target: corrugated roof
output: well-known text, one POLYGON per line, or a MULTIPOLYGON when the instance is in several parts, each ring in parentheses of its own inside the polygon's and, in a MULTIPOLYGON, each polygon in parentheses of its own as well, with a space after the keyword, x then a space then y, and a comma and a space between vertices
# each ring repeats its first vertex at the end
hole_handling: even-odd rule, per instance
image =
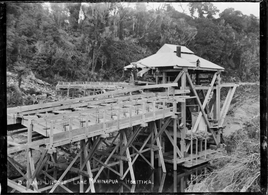
POLYGON ((193 54, 183 54, 182 52, 181 56, 182 58, 187 60, 187 61, 196 66, 196 62, 199 58, 200 64, 200 68, 211 69, 225 70, 224 69, 224 68, 218 65, 207 60, 193 54))
MULTIPOLYGON (((177 45, 168 44, 164 44, 157 52, 157 53, 140 60, 138 62, 134 62, 136 63, 138 68, 142 68, 147 67, 151 68, 158 67, 170 67, 174 68, 187 67, 191 69, 193 68, 197 68, 196 63, 196 62, 199 58, 200 64, 200 69, 209 69, 220 70, 224 70, 224 68, 220 66, 198 56, 194 55, 194 53, 186 47, 185 46, 181 46, 181 57, 178 57, 176 54, 177 45)), ((134 63, 131 63, 131 64, 123 68, 126 68, 124 69, 132 68, 134 63)))
MULTIPOLYGON (((137 62, 135 63, 137 64, 139 68, 148 67, 152 68, 153 67, 173 67, 177 65, 177 66, 184 67, 194 67, 196 66, 192 64, 186 60, 182 58, 177 57, 176 54, 177 53, 163 53, 159 52, 161 53, 157 53, 145 58, 140 60, 137 62)), ((129 65, 125 67, 125 69, 134 67, 132 66, 134 65, 129 65)))
MULTIPOLYGON (((177 46, 178 46, 180 45, 165 44, 157 51, 157 53, 170 52, 176 52, 177 48, 177 46)), ((181 46, 181 52, 184 53, 189 53, 194 54, 194 52, 190 50, 186 47, 185 46, 181 46)))

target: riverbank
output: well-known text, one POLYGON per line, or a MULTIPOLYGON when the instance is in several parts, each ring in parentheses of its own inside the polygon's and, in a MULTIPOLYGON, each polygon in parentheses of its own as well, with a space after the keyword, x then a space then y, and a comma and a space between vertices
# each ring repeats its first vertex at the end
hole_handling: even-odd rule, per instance
POLYGON ((237 90, 224 124, 226 125, 223 135, 226 146, 226 151, 220 155, 214 156, 214 159, 210 163, 213 168, 214 168, 212 172, 206 175, 204 180, 204 175, 199 176, 194 182, 190 184, 186 191, 189 192, 255 192, 260 191, 260 155, 259 151, 260 145, 259 141, 260 139, 260 115, 259 92, 259 86, 240 86, 237 90))

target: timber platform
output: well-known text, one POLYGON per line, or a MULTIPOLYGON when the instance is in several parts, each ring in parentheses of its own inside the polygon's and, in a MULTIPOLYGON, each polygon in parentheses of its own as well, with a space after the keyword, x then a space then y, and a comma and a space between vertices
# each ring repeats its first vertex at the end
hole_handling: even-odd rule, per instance
MULTIPOLYGON (((94 184, 104 169, 109 169, 123 179, 129 174, 132 181, 135 181, 134 163, 140 156, 153 170, 155 166, 155 158, 164 173, 166 172, 166 163, 174 164, 173 169, 177 171, 178 165, 190 168, 208 162, 213 154, 223 150, 220 138, 222 132, 224 119, 226 115, 237 84, 222 84, 215 86, 215 82, 219 77, 219 72, 215 73, 210 85, 206 86, 194 85, 191 80, 189 73, 185 71, 178 75, 173 83, 138 86, 129 86, 100 94, 71 99, 63 101, 12 108, 8 108, 8 161, 22 176, 15 179, 8 178, 8 186, 12 188, 12 192, 54 192, 57 187, 61 187, 67 192, 73 192, 64 184, 76 180, 88 179, 88 186, 80 185, 80 192, 96 192, 94 184), (59 155, 58 150, 74 143, 79 143, 79 150, 70 162, 66 163, 58 162, 59 155), (220 88, 230 88, 222 107, 219 102, 220 88), (16 162, 13 157, 16 153, 25 152, 26 165, 16 162), (52 180, 51 185, 39 186, 37 180, 43 176, 52 180), (40 151, 41 155, 38 161, 34 163, 33 154, 34 149, 40 151), (65 176, 70 172, 77 174, 74 178, 64 180, 65 176), (23 141, 12 140, 12 136, 25 137, 23 141), (191 120, 189 123, 186 109, 192 111, 191 120), (17 184, 18 180, 26 181, 26 185, 17 184), (179 87, 177 82, 182 79, 182 87, 179 87), (210 101, 215 106, 209 106, 210 101), (59 176, 59 170, 63 171, 59 176), (213 95, 212 91, 217 91, 213 95), (196 111, 192 110, 196 106, 196 111)), ((87 84, 81 86, 87 89, 87 84)), ((108 86, 104 83, 104 88, 108 86)))

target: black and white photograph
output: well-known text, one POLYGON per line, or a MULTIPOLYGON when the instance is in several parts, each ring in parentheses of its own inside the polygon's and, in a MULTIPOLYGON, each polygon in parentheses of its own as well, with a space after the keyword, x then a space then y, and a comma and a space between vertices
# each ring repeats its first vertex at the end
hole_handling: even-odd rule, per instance
POLYGON ((7 193, 130 193, 237 192, 261 192, 261 147, 267 150, 267 141, 261 144, 260 63, 260 2, 82 2, 46 2, 6 2, 6 48, 7 162, 7 193))

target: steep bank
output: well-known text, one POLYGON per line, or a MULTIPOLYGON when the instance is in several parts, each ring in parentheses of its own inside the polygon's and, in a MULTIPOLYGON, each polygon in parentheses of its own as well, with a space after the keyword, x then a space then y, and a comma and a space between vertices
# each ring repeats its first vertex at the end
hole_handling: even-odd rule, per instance
POLYGON ((8 107, 12 107, 24 105, 30 105, 32 104, 46 102, 51 101, 55 101, 57 100, 56 96, 55 87, 48 83, 36 78, 34 74, 30 72, 25 76, 21 78, 21 84, 19 88, 19 78, 17 74, 11 72, 7 72, 7 105, 8 107))
POLYGON ((226 127, 224 130, 224 138, 226 146, 226 151, 214 157, 214 158, 210 163, 214 169, 210 174, 206 175, 204 180, 204 175, 200 176, 187 188, 187 192, 255 192, 260 191, 260 155, 259 151, 260 145, 259 141, 260 139, 260 115, 259 92, 259 85, 254 85, 252 86, 240 86, 237 90, 232 102, 231 106, 225 121, 226 127))
POLYGON ((225 126, 224 133, 223 131, 224 136, 229 136, 236 131, 245 127, 245 123, 259 116, 260 112, 260 108, 259 85, 243 85, 238 87, 236 91, 230 106, 230 108, 225 120, 225 126))

